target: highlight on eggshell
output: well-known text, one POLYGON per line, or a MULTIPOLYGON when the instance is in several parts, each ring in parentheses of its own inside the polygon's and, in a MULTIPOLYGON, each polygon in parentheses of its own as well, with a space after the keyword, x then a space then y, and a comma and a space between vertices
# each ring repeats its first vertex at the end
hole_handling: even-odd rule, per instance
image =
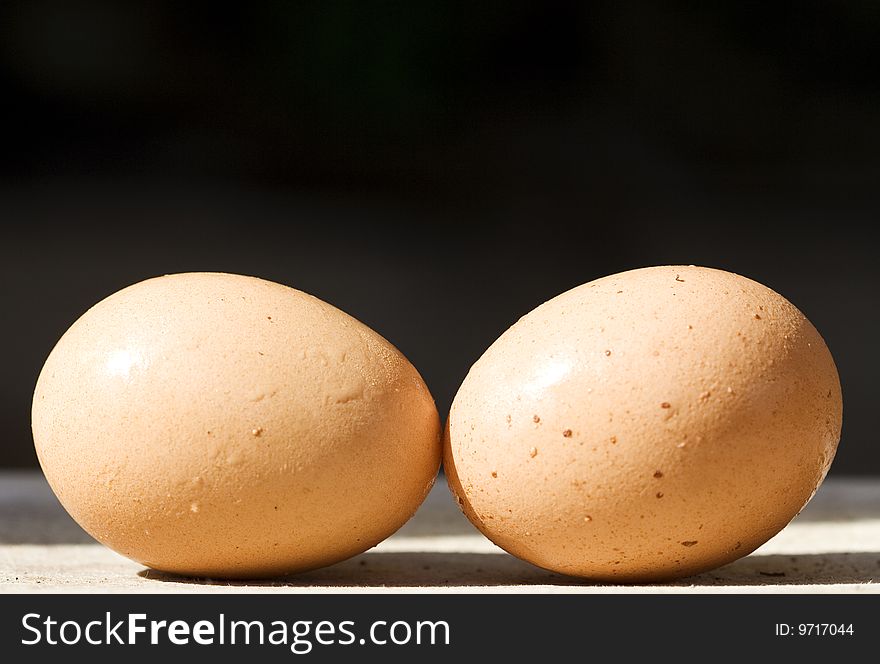
POLYGON ((417 371, 397 349, 371 329, 327 303, 293 288, 251 277, 218 273, 185 273, 149 279, 119 291, 92 307, 66 331, 45 362, 34 393, 32 420, 36 451, 50 485, 69 514, 92 536, 123 555, 159 570, 186 575, 220 577, 265 577, 329 565, 371 548, 409 520, 429 491, 439 468, 441 451, 439 419, 432 397, 417 371))
POLYGON ((817 330, 798 309, 778 293, 750 279, 721 270, 691 266, 665 266, 639 269, 608 276, 572 289, 537 307, 508 329, 474 364, 453 400, 444 438, 444 464, 449 486, 466 516, 493 542, 519 558, 556 572, 610 582, 659 581, 691 575, 721 566, 751 552, 781 530, 810 500, 828 471, 840 439, 842 416, 841 388, 833 358, 817 330))

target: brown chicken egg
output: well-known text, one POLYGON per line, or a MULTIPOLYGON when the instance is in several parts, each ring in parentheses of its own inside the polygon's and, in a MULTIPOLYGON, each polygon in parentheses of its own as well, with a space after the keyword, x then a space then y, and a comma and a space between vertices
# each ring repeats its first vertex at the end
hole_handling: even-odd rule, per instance
POLYGON ((151 279, 123 289, 92 307, 65 333, 47 359, 36 386, 32 416, 35 445, 46 477, 63 505, 85 530, 112 549, 153 568, 179 574, 218 577, 255 577, 295 572, 334 563, 370 548, 398 529, 416 510, 434 482, 441 455, 438 415, 430 394, 415 368, 388 342, 365 325, 323 301, 292 288, 251 277, 217 273, 187 273, 151 279))
POLYGON ((689 266, 643 268, 609 276, 570 290, 536 308, 507 330, 472 367, 453 401, 445 436, 444 464, 450 486, 465 514, 488 538, 512 554, 549 570, 605 581, 652 581, 686 576, 717 567, 749 553, 782 529, 808 502, 827 473, 840 437, 842 412, 841 391, 835 364, 822 338, 804 315, 781 295, 750 279, 720 270, 689 266))

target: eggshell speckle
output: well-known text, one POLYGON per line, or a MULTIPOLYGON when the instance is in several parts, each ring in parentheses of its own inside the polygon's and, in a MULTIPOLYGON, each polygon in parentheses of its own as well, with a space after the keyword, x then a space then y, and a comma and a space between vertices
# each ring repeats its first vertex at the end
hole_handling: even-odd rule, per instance
POLYGON ((297 290, 256 278, 216 273, 189 273, 151 279, 126 288, 95 305, 66 332, 46 361, 35 390, 32 418, 36 449, 48 481, 67 510, 90 534, 116 551, 159 570, 190 575, 225 577, 269 576, 327 565, 370 548, 399 528, 416 510, 433 483, 440 461, 439 419, 431 396, 417 371, 392 345, 360 322, 322 301, 297 290))
POLYGON ((558 572, 609 581, 651 581, 685 576, 720 566, 752 551, 782 529, 810 499, 828 471, 840 437, 842 412, 841 392, 835 364, 822 338, 800 311, 773 290, 741 276, 710 268, 670 266, 635 270, 606 277, 570 290, 535 309, 507 330, 473 366, 453 402, 445 436, 444 463, 450 487, 468 518, 495 543, 522 559, 558 572))

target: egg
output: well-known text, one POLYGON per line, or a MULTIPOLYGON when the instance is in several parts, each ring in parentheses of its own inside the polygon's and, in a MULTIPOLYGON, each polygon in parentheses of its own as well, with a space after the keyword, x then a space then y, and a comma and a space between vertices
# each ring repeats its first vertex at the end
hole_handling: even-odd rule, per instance
POLYGON ((490 539, 511 554, 549 570, 606 582, 658 581, 700 573, 748 554, 782 529, 808 502, 827 473, 840 438, 842 414, 841 388, 833 358, 818 332, 798 309, 776 292, 747 278, 721 270, 690 266, 663 266, 623 272, 576 287, 531 311, 506 331, 471 368, 454 399, 444 439, 444 466, 450 487, 467 517, 490 539))
POLYGON ((119 291, 92 307, 65 333, 46 360, 35 389, 32 414, 34 442, 46 478, 65 508, 86 531, 110 548, 149 567, 177 574, 214 577, 261 577, 296 572, 334 563, 369 549, 399 528, 416 510, 433 484, 441 459, 440 423, 433 399, 418 372, 397 349, 371 329, 333 306, 301 291, 257 278, 221 273, 185 273, 150 279, 119 291))

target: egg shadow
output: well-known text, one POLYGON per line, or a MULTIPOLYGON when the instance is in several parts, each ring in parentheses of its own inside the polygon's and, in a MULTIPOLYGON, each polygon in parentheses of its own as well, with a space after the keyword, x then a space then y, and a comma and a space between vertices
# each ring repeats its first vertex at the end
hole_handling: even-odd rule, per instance
POLYGON ((880 483, 874 478, 850 477, 843 481, 831 479, 825 481, 818 491, 816 496, 794 520, 799 523, 840 523, 880 519, 880 483))
POLYGON ((66 512, 50 488, 42 474, 16 471, 5 471, 0 476, 0 545, 44 545, 95 544, 95 540, 78 525, 66 512))
POLYGON ((146 569, 138 573, 142 578, 161 582, 234 587, 331 587, 336 588, 357 587, 471 587, 509 585, 582 585, 584 581, 538 568, 503 553, 423 552, 377 552, 366 553, 328 567, 292 575, 262 580, 222 580, 187 577, 146 569))
POLYGON ((426 587, 438 588, 451 587, 535 586, 595 588, 624 587, 628 589, 646 588, 731 587, 802 585, 840 585, 874 583, 880 580, 880 552, 838 553, 783 555, 752 555, 712 571, 663 584, 634 585, 606 584, 559 574, 536 567, 503 553, 419 552, 377 552, 367 553, 329 567, 294 575, 262 580, 233 581, 187 577, 146 569, 137 574, 144 579, 172 584, 258 588, 287 587, 294 588, 327 587, 331 588, 426 587))
POLYGON ((880 582, 880 552, 836 552, 815 554, 785 554, 751 555, 714 570, 682 579, 667 585, 680 586, 734 586, 833 585, 866 584, 880 582))

